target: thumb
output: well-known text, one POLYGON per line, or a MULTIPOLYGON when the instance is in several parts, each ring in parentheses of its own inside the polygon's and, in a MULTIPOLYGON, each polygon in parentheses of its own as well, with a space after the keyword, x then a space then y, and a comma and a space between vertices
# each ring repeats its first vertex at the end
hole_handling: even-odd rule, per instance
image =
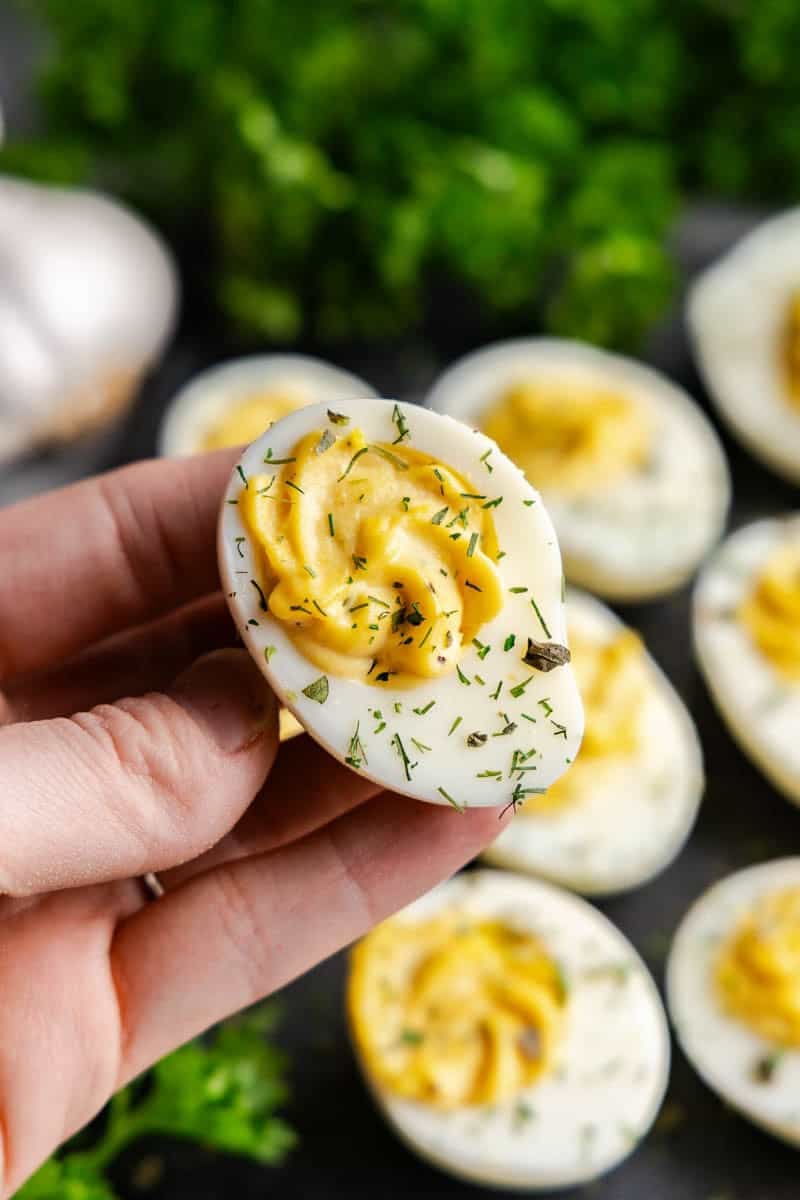
POLYGON ((223 650, 201 657, 164 692, 127 699, 70 717, 0 728, 0 847, 0 893, 21 896, 158 871, 193 858, 217 842, 235 824, 265 781, 278 748, 278 706, 275 698, 245 650, 223 650))

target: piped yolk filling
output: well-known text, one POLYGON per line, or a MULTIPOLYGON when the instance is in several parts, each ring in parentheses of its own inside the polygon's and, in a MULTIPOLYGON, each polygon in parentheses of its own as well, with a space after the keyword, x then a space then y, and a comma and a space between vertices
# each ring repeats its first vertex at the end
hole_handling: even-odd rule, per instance
POLYGON ((265 391, 252 394, 239 399, 228 406, 220 418, 210 426, 203 440, 202 448, 207 451, 248 444, 257 439, 275 422, 289 413, 310 403, 310 398, 298 393, 275 391, 265 391))
POLYGON ((790 681, 800 681, 800 544, 789 544, 779 547, 768 560, 757 579, 754 586, 739 607, 738 616, 756 646, 780 674, 790 681))
POLYGON ((561 972, 538 938, 496 921, 472 921, 454 909, 419 924, 390 919, 372 932, 354 949, 347 997, 351 1025, 369 1075, 392 1093, 444 1110, 511 1100, 551 1067, 565 1015, 566 998, 561 972))
POLYGON ((781 1045, 800 1048, 800 886, 766 895, 745 915, 721 950, 716 966, 716 982, 719 998, 725 1010, 746 1024, 757 1034, 781 1045))
POLYGON ((369 444, 358 429, 338 437, 320 430, 301 439, 286 460, 267 460, 269 472, 249 479, 239 498, 240 512, 252 539, 260 550, 262 591, 271 614, 284 624, 302 655, 326 672, 375 684, 409 685, 454 671, 464 648, 502 608, 502 585, 496 564, 499 552, 491 510, 469 481, 446 465, 406 445, 369 444))
POLYGON ((563 776, 543 794, 531 796, 520 810, 522 815, 532 816, 557 811, 579 802, 590 794, 600 772, 619 758, 635 754, 640 747, 642 703, 648 686, 643 645, 634 630, 622 630, 604 643, 586 637, 572 629, 570 633, 571 660, 584 706, 585 718, 584 738, 577 758, 563 776))
POLYGON ((781 341, 780 352, 786 389, 789 401, 795 407, 800 409, 800 291, 792 297, 786 315, 781 341))
POLYGON ((641 468, 649 456, 651 439, 647 420, 640 406, 624 395, 590 388, 582 383, 571 384, 565 381, 520 383, 508 389, 481 415, 480 426, 521 469, 536 487, 575 498, 601 492, 627 474, 641 468))

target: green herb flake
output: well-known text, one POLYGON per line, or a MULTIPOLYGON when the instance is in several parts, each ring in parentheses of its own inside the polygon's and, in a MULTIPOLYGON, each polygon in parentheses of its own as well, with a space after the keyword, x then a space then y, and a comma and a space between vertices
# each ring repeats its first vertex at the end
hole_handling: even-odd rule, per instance
POLYGON ((479 460, 485 467, 489 473, 493 473, 493 467, 488 461, 490 456, 494 451, 490 448, 481 456, 479 460))
POLYGON ((315 578, 317 575, 316 571, 311 568, 308 564, 303 564, 303 568, 310 576, 315 578))
POLYGON ((461 814, 463 814, 466 810, 466 806, 460 803, 451 796, 443 787, 439 786, 437 790, 447 802, 461 814))
POLYGON ((324 674, 302 689, 303 694, 308 698, 320 704, 324 704, 327 700, 329 695, 329 680, 324 674))
POLYGON ((272 448, 269 448, 264 459, 264 463, 272 466, 285 465, 293 463, 296 461, 296 457, 278 458, 274 458, 272 448))
POLYGON ((467 493, 459 493, 460 497, 472 500, 485 500, 486 496, 481 494, 467 493))
POLYGON ((361 768, 362 764, 368 764, 367 755, 361 742, 359 733, 360 723, 356 722, 355 730, 349 742, 348 753, 345 759, 346 764, 357 770, 361 768))
POLYGON ((333 424, 337 426, 345 426, 349 424, 350 420, 349 416, 343 415, 328 408, 327 413, 328 420, 333 424))
POLYGON ((532 596, 530 602, 534 610, 544 632, 546 638, 550 639, 552 636, 536 601, 532 596))
POLYGON ((409 464, 407 463, 397 455, 383 447, 379 445, 372 444, 366 448, 377 454, 393 465, 396 469, 405 471, 409 469, 409 464))
POLYGON ((318 456, 324 453, 333 446, 336 440, 335 436, 329 429, 325 429, 314 449, 314 454, 318 456))
POLYGON ((463 717, 459 715, 454 720, 448 732, 448 737, 451 736, 462 722, 463 721, 463 717))
POLYGON ((469 543, 466 556, 470 559, 473 555, 478 541, 479 535, 477 532, 472 532, 469 543))
POLYGON ((286 480, 285 482, 287 487, 289 487, 301 494, 305 494, 302 488, 291 480, 286 480))
POLYGON ((330 536, 333 537, 335 536, 335 527, 333 513, 328 511, 327 517, 328 527, 330 536))
POLYGON ((273 655, 277 654, 277 647, 271 644, 264 647, 264 657, 266 662, 269 663, 273 655))
POLYGON ((515 699, 520 697, 524 692, 529 683, 535 678, 531 675, 510 689, 510 693, 515 699))
POLYGON ((397 444, 402 442, 410 436, 410 429, 403 413, 400 409, 398 404, 394 404, 392 419, 398 431, 398 435, 394 440, 393 444, 397 444))
POLYGON ((406 780, 410 782, 412 778, 411 771, 416 764, 411 763, 399 734, 395 733, 393 736, 392 741, 401 759, 406 780))
POLYGON ((516 636, 513 634, 509 634, 505 640, 503 648, 506 652, 510 651, 514 647, 516 640, 516 636))
POLYGON ((431 519, 431 523, 435 525, 440 525, 444 519, 449 510, 447 506, 445 506, 434 514, 434 515, 431 519))
POLYGON ((369 446, 365 446, 354 453, 343 473, 338 477, 337 482, 341 482, 347 478, 356 462, 365 454, 369 451, 369 446))
POLYGON ((257 592, 259 599, 259 608, 264 612, 268 611, 267 601, 264 593, 261 587, 256 580, 250 578, 250 582, 257 592))
POLYGON ((431 700, 423 707, 417 707, 412 710, 415 714, 422 716, 426 715, 436 704, 436 700, 431 700))
POLYGON ((493 499, 486 501, 482 506, 483 509, 490 509, 498 507, 503 501, 503 497, 500 496, 493 499))
POLYGON ((466 686, 470 686, 471 682, 458 665, 457 664, 456 669, 458 678, 461 683, 466 686))

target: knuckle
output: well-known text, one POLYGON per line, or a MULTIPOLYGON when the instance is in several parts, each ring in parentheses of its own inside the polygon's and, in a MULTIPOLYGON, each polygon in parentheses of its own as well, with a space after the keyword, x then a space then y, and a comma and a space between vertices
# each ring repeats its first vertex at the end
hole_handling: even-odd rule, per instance
POLYGON ((220 868, 211 875, 217 889, 217 903, 215 907, 228 966, 239 977, 242 993, 242 1006, 253 1003, 272 990, 274 975, 274 959, 269 931, 269 924, 234 866, 227 868, 220 868))

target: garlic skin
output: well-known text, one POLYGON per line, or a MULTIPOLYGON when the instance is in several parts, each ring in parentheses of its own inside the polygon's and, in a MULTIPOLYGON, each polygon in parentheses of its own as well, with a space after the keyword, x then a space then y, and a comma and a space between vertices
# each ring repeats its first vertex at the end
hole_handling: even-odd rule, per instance
POLYGON ((42 186, 0 175, 0 465, 43 444, 68 441, 109 422, 126 408, 142 375, 158 357, 172 331, 177 310, 179 287, 175 262, 157 235, 124 207, 98 193, 42 186))

